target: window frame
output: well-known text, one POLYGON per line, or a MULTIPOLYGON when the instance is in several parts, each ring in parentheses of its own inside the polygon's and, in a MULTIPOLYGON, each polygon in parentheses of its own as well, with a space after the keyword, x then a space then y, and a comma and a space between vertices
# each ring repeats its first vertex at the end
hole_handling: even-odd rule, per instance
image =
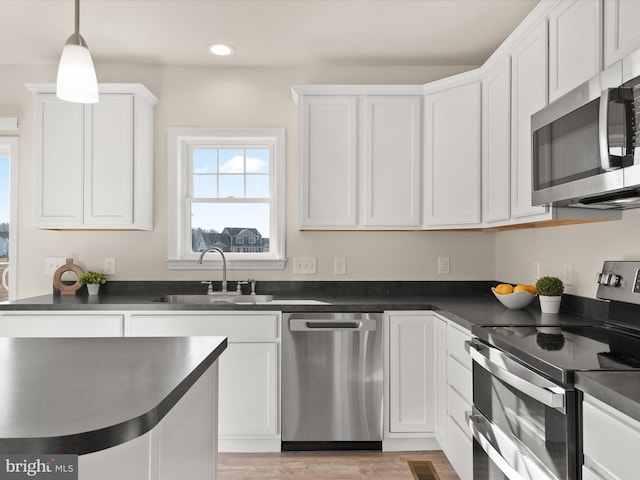
MULTIPOLYGON (((168 191, 168 266, 170 270, 183 270, 216 269, 222 267, 222 262, 218 255, 206 255, 204 264, 198 264, 199 253, 191 253, 190 202, 188 198, 192 172, 190 151, 194 145, 219 144, 243 145, 249 149, 253 146, 250 142, 268 144, 273 152, 270 162, 269 180, 270 188, 270 213, 269 252, 255 253, 225 252, 228 269, 262 269, 283 270, 286 262, 285 251, 285 128, 258 128, 168 127, 168 191)), ((247 197, 246 201, 251 202, 251 198, 247 197)))

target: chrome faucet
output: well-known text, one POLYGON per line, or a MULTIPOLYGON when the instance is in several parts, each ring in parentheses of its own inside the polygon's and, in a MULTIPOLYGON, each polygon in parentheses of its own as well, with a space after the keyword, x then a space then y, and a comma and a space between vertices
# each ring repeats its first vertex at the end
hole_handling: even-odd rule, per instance
POLYGON ((226 267, 226 260, 225 256, 223 252, 220 248, 213 246, 215 247, 209 247, 202 251, 198 260, 198 264, 203 264, 203 258, 205 254, 211 251, 217 251, 221 255, 223 264, 222 271, 222 293, 227 293, 226 267))

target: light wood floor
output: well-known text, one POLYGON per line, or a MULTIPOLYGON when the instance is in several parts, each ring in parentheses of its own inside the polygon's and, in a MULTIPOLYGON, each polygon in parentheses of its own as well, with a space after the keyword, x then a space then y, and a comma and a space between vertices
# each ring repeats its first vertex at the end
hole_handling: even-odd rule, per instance
POLYGON ((252 454, 242 453, 220 453, 218 457, 218 480, 358 480, 362 479, 373 480, 413 480, 406 460, 428 460, 432 462, 441 480, 460 480, 441 451, 409 452, 333 452, 293 452, 252 454))

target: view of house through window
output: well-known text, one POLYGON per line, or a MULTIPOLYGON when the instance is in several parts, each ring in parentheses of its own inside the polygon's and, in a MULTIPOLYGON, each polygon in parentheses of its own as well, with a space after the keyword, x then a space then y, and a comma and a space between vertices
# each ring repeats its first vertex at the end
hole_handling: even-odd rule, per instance
POLYGON ((270 148, 236 148, 192 147, 192 152, 191 213, 192 251, 199 252, 208 247, 215 246, 221 248, 224 252, 245 253, 260 253, 269 252, 270 221, 270 148))

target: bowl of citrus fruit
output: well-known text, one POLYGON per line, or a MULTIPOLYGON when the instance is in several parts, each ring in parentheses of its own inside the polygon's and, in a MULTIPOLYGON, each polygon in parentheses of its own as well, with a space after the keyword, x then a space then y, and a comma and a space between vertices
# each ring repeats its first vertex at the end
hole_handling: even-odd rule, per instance
POLYGON ((512 309, 521 309, 527 306, 535 297, 537 293, 534 285, 519 284, 515 286, 503 283, 496 286, 497 287, 492 287, 492 291, 498 300, 506 307, 512 309))

